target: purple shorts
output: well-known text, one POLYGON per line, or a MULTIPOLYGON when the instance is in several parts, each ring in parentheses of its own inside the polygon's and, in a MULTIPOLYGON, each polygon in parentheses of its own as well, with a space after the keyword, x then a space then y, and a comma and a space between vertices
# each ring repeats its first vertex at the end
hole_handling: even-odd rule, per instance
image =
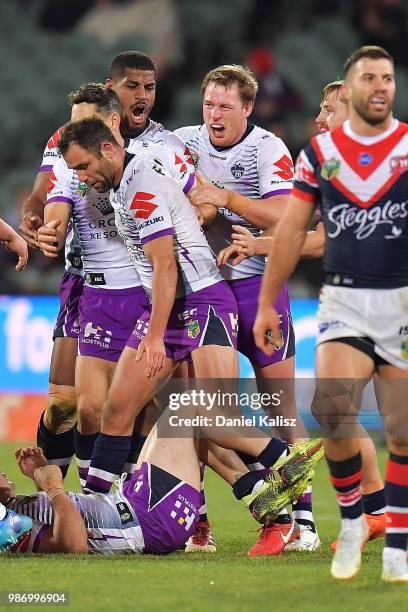
POLYGON ((79 301, 82 294, 84 281, 82 276, 70 273, 65 271, 62 278, 60 286, 60 306, 53 334, 53 339, 61 337, 69 337, 78 338, 79 334, 79 312, 78 314, 79 301))
POLYGON ((295 338, 287 286, 283 287, 276 301, 275 307, 280 317, 281 341, 271 357, 266 356, 261 350, 256 347, 252 331, 256 316, 258 304, 258 298, 262 281, 262 276, 256 275, 250 278, 228 281, 235 296, 238 307, 239 319, 238 350, 248 358, 253 366, 262 367, 279 362, 294 356, 295 352, 295 338))
MULTIPOLYGON (((179 361, 188 358, 193 351, 202 346, 209 345, 230 346, 237 349, 238 321, 238 314, 236 301, 226 281, 221 281, 215 284, 175 300, 164 336, 164 340, 167 357, 179 361)), ((134 330, 127 343, 129 347, 137 349, 147 332, 151 311, 149 306, 138 319, 134 330)))
POLYGON ((133 330, 137 320, 142 314, 148 302, 147 295, 142 287, 135 287, 117 290, 91 287, 85 286, 79 305, 79 313, 80 327, 78 349, 81 356, 95 357, 114 362, 118 361, 127 341, 133 330))
POLYGON ((130 480, 124 484, 123 493, 131 505, 135 512, 143 534, 145 544, 144 553, 165 554, 181 549, 195 530, 199 521, 200 492, 166 471, 147 462, 143 462, 139 470, 135 471, 130 480))

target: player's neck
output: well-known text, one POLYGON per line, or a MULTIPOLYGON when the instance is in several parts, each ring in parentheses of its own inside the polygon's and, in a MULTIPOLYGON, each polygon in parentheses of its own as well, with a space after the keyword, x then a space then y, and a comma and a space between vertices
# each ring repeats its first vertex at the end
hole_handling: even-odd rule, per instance
POLYGON ((358 135, 365 137, 373 137, 377 136, 381 134, 390 128, 393 120, 393 116, 391 112, 382 122, 375 125, 370 124, 365 121, 361 116, 354 111, 350 110, 349 119, 349 123, 351 131, 358 135))

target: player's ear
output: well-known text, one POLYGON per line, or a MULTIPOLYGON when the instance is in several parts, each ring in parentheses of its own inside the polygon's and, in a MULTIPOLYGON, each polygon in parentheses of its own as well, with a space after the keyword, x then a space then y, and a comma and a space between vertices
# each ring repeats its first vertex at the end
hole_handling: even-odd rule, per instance
POLYGON ((252 101, 250 102, 246 102, 243 107, 244 116, 247 117, 249 117, 252 112, 253 108, 253 103, 252 101))
POLYGON ((338 93, 338 97, 342 100, 348 102, 350 98, 350 89, 347 81, 340 86, 338 93))
POLYGON ((105 84, 106 88, 112 89, 113 87, 113 80, 111 79, 106 79, 106 80, 105 84))
POLYGON ((110 162, 113 159, 114 155, 114 147, 112 143, 108 141, 102 141, 101 144, 101 154, 103 158, 110 162))
POLYGON ((114 129, 116 128, 119 129, 120 123, 121 117, 120 119, 120 114, 116 112, 113 112, 110 119, 111 125, 110 127, 114 129))

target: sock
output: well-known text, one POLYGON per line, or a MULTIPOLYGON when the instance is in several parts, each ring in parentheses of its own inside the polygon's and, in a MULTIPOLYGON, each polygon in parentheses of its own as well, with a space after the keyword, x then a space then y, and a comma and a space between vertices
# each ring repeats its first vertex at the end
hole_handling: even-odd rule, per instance
POLYGON ((312 487, 310 484, 305 491, 296 501, 292 506, 293 516, 297 523, 306 527, 310 528, 310 530, 316 533, 316 528, 312 512, 312 487))
POLYGON ((256 472, 261 478, 265 478, 270 473, 270 469, 265 467, 261 463, 257 461, 256 457, 239 452, 236 452, 240 458, 246 465, 248 469, 252 472, 256 472))
POLYGON ((204 487, 204 477, 205 465, 200 461, 200 497, 199 520, 200 523, 204 522, 208 522, 205 494, 204 487))
POLYGON ((271 468, 282 455, 287 453, 288 445, 285 441, 275 437, 271 439, 266 447, 259 455, 256 459, 256 461, 266 468, 271 468))
POLYGON ((401 456, 390 453, 387 465, 385 483, 386 515, 386 525, 385 547, 402 549, 406 552, 408 539, 408 456, 401 456))
POLYGON ((263 479, 260 479, 257 473, 248 472, 239 478, 236 482, 232 487, 233 493, 238 500, 240 500, 244 497, 252 493, 256 488, 260 488, 264 482, 263 479))
POLYGON ((87 435, 80 433, 76 426, 74 433, 75 454, 77 458, 77 464, 81 488, 84 488, 86 484, 88 473, 95 442, 98 436, 98 432, 94 434, 87 435))
POLYGON ((140 453, 147 438, 144 436, 134 431, 132 436, 131 447, 124 467, 123 471, 127 473, 130 477, 136 469, 136 466, 140 453))
POLYGON ((326 458, 330 474, 330 479, 336 491, 336 495, 339 506, 342 519, 357 519, 362 515, 363 511, 362 497, 360 488, 361 480, 361 469, 362 465, 361 454, 359 453, 353 457, 342 461, 336 461, 326 458))
POLYGON ((43 413, 40 418, 40 421, 37 430, 37 445, 42 448, 45 456, 50 464, 59 466, 61 470, 64 479, 74 455, 74 432, 75 426, 63 433, 58 434, 54 434, 48 431, 43 422, 43 413))
POLYGON ((363 502, 364 511, 366 514, 379 515, 384 514, 385 510, 385 493, 384 488, 369 494, 363 494, 362 498, 363 502))
POLYGON ((285 507, 284 509, 280 511, 275 521, 273 522, 280 524, 287 524, 291 523, 292 519, 291 515, 289 513, 285 507))
POLYGON ((86 488, 96 492, 108 493, 114 481, 122 471, 131 447, 132 436, 114 436, 102 433, 99 434, 95 443, 87 478, 86 484, 86 488))
POLYGON ((7 511, 6 507, 2 504, 0 502, 0 521, 4 519, 6 515, 7 511))

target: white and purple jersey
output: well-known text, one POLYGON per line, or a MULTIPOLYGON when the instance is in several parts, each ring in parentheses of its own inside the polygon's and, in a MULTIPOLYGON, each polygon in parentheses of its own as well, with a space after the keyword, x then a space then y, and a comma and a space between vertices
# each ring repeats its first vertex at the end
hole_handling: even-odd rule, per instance
POLYGON ((54 165, 50 179, 47 197, 47 205, 56 202, 63 202, 69 205, 74 228, 79 240, 83 261, 85 286, 98 286, 108 289, 121 289, 140 286, 140 281, 131 260, 115 225, 115 215, 109 199, 109 193, 99 193, 85 184, 80 182, 77 172, 68 168, 63 158, 54 165))
MULTIPOLYGON (((144 540, 142 530, 132 505, 121 492, 117 491, 109 494, 92 493, 86 494, 69 492, 68 495, 80 513, 87 531, 89 552, 103 554, 127 554, 142 553, 144 549, 144 540)), ((33 519, 33 528, 26 538, 24 546, 19 547, 15 552, 38 552, 40 541, 49 527, 53 525, 53 509, 45 493, 40 492, 33 495, 25 496, 16 496, 7 503, 7 507, 21 514, 29 516, 33 519)))
POLYGON ((128 249, 145 290, 151 296, 153 273, 153 267, 144 253, 143 246, 150 241, 165 235, 173 236, 174 253, 179 272, 176 299, 219 282, 222 278, 219 273, 209 246, 201 229, 195 212, 178 184, 170 175, 161 163, 147 152, 141 152, 133 156, 127 152, 124 173, 117 189, 112 191, 111 201, 116 213, 116 224, 128 249))
MULTIPOLYGON (((71 221, 67 227, 65 242, 65 270, 72 274, 83 275, 83 268, 82 264, 80 242, 71 221)), ((58 148, 58 144, 60 137, 64 130, 64 126, 60 126, 54 133, 48 141, 44 151, 42 161, 39 172, 51 172, 47 190, 53 187, 53 169, 55 165, 61 158, 58 148)))
MULTIPOLYGON (((293 164, 289 151, 282 141, 271 133, 259 127, 250 124, 244 136, 237 144, 230 147, 217 147, 211 143, 206 125, 185 127, 175 131, 185 142, 198 172, 218 187, 232 190, 252 199, 265 199, 275 196, 289 194, 292 188, 293 176, 293 164)), ((215 255, 231 243, 232 224, 244 226, 255 236, 259 236, 261 230, 226 208, 220 208, 214 222, 206 232, 207 239, 215 255)), ((255 256, 245 260, 237 266, 227 265, 223 267, 222 272, 225 280, 235 280, 263 274, 265 263, 264 256, 255 256)))
POLYGON ((129 146, 132 141, 137 140, 145 142, 160 144, 164 145, 176 153, 183 161, 193 165, 193 163, 189 151, 184 142, 175 132, 172 132, 164 128, 163 125, 154 121, 149 119, 146 128, 140 135, 135 138, 125 138, 125 143, 124 147, 128 150, 130 150, 129 146))

